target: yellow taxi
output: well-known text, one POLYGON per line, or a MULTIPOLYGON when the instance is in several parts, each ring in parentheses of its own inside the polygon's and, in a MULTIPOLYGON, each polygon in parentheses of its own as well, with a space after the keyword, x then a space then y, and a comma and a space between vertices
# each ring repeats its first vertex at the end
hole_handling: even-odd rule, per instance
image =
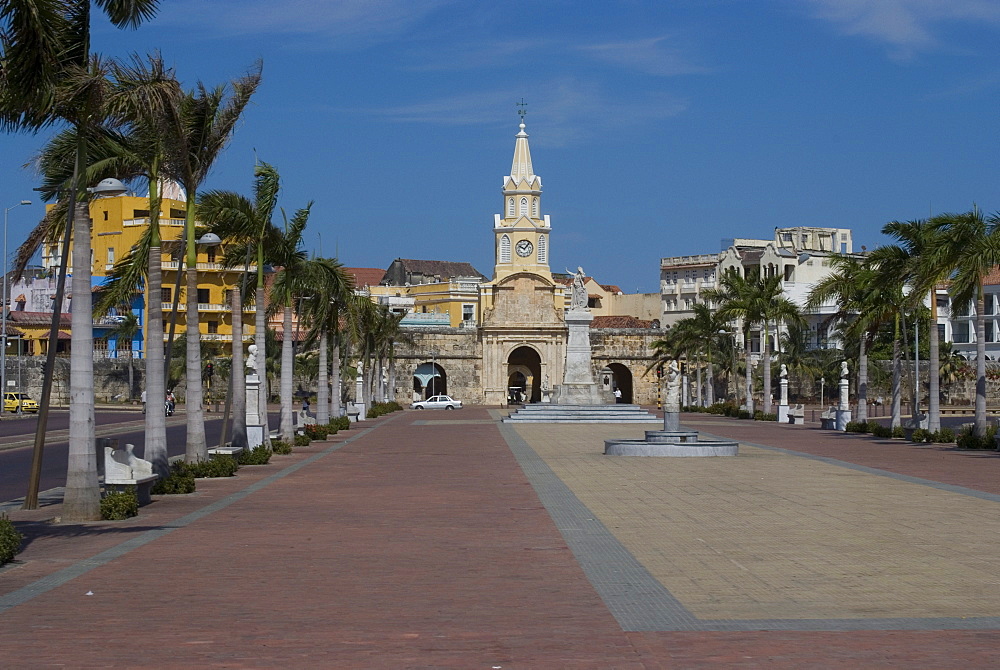
POLYGON ((30 398, 26 393, 20 392, 6 392, 4 395, 4 411, 11 412, 17 412, 19 405, 22 412, 33 413, 38 413, 38 405, 36 401, 30 398))

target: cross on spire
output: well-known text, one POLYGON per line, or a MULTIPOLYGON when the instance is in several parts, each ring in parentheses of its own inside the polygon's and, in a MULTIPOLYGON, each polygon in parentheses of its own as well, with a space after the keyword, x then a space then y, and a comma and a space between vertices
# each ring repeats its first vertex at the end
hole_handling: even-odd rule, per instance
POLYGON ((521 102, 515 104, 519 108, 517 111, 521 119, 522 124, 524 122, 524 118, 526 114, 526 108, 527 104, 522 96, 521 102))

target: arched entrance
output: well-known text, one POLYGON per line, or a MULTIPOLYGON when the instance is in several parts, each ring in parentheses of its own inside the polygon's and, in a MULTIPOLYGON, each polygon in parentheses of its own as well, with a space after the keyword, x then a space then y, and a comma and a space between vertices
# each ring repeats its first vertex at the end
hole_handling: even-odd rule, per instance
POLYGON ((507 358, 507 369, 508 395, 511 388, 520 388, 524 399, 529 402, 539 402, 541 398, 541 360, 537 351, 527 346, 521 346, 514 349, 507 358))
POLYGON ((424 362, 419 365, 415 371, 413 377, 413 385, 414 397, 419 397, 425 399, 429 398, 434 395, 443 394, 447 394, 447 379, 446 374, 443 368, 435 362, 424 362))
POLYGON ((621 391, 621 397, 620 402, 629 404, 633 403, 633 379, 631 371, 625 365, 618 363, 612 363, 607 366, 612 371, 613 381, 613 387, 621 391))

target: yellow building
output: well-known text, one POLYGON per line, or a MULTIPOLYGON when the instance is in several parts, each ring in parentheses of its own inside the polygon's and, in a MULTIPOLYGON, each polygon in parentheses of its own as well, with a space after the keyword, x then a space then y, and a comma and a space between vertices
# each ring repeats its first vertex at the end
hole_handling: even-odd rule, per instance
MULTIPOLYGON (((92 259, 92 285, 99 287, 111 273, 116 263, 137 246, 150 225, 149 199, 145 197, 124 195, 97 199, 90 203, 92 259)), ((197 254, 199 325, 202 341, 218 344, 219 353, 230 354, 232 341, 231 290, 241 275, 241 271, 224 269, 217 259, 222 253, 221 248, 200 246, 197 254)), ((164 330, 169 331, 170 315, 174 307, 175 293, 180 285, 176 337, 185 332, 187 307, 184 294, 185 280, 182 272, 178 283, 178 262, 170 253, 179 248, 184 234, 186 201, 176 198, 162 198, 159 224, 163 244, 161 302, 164 314, 164 330)), ((60 245, 50 245, 43 251, 43 265, 50 270, 58 270, 60 245)), ((144 295, 131 305, 141 325, 145 324, 144 295)), ((95 324, 95 338, 115 325, 113 320, 104 319, 95 324)), ((245 318, 244 333, 249 337, 253 331, 253 318, 245 318)), ((133 342, 133 350, 144 351, 142 333, 133 342)), ((253 313, 254 307, 244 307, 244 312, 253 313)))

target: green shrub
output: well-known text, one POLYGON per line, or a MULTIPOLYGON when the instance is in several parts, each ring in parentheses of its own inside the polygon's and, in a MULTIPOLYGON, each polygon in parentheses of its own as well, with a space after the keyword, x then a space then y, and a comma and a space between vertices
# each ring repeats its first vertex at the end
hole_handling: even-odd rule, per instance
POLYGON ((20 550, 24 536, 18 532, 13 524, 6 515, 0 515, 0 565, 10 562, 20 550))
POLYGON ((929 438, 931 434, 930 432, 922 428, 914 429, 911 435, 911 441, 915 443, 924 443, 930 441, 929 438))
POLYGON ((291 444, 288 443, 281 440, 272 440, 271 442, 272 450, 274 454, 279 454, 284 455, 292 453, 293 448, 291 444))
POLYGON ((397 411, 401 410, 402 408, 399 404, 394 401, 383 403, 373 403, 366 413, 366 418, 374 418, 397 411))
POLYGON ((868 433, 868 423, 862 422, 851 421, 846 424, 845 428, 846 432, 857 433, 868 433))
POLYGON ((736 418, 746 420, 753 418, 750 412, 746 410, 738 410, 736 418))
POLYGON ((244 449, 240 454, 237 460, 240 465, 264 465, 268 464, 272 454, 271 449, 262 444, 252 449, 244 449))
POLYGON ((877 421, 873 420, 869 420, 867 423, 867 432, 872 434, 876 434, 877 427, 881 425, 877 421))
POLYGON ((309 435, 300 435, 296 434, 294 437, 294 446, 302 447, 309 446, 311 441, 309 435))
POLYGON ((727 406, 731 404, 726 402, 719 402, 709 406, 706 410, 709 413, 717 415, 727 415, 726 412, 727 406))
POLYGON ((229 455, 222 454, 218 455, 213 455, 207 460, 194 463, 188 463, 187 466, 192 475, 197 478, 208 478, 229 477, 234 476, 239 468, 237 460, 229 455))
POLYGON ((988 449, 995 449, 995 438, 997 430, 995 426, 988 426, 984 437, 977 437, 974 432, 974 427, 968 426, 960 430, 955 442, 959 448, 983 450, 988 449))
POLYGON ((884 426, 875 422, 869 422, 870 433, 875 437, 882 438, 892 438, 892 430, 888 426, 884 426), (874 426, 871 424, 874 423, 874 426))
POLYGON ((774 413, 765 413, 759 410, 754 413, 754 420, 759 421, 764 421, 777 422, 777 415, 774 413))
POLYGON ((891 437, 896 438, 905 438, 905 432, 902 426, 900 425, 892 428, 891 431, 891 437))
POLYGON ((930 441, 937 443, 955 443, 955 435, 953 430, 949 427, 943 427, 939 430, 931 434, 930 441))
POLYGON ((122 520, 137 516, 139 505, 137 494, 134 486, 129 486, 123 491, 108 491, 100 501, 101 517, 104 520, 122 520))
POLYGON ((311 440, 324 440, 327 438, 329 431, 327 425, 307 424, 303 428, 304 434, 311 440))
POLYGON ((156 495, 175 494, 185 494, 194 492, 196 488, 195 476, 183 461, 177 461, 171 467, 170 474, 165 478, 158 479, 151 488, 151 493, 156 495))
POLYGON ((329 425, 337 430, 348 430, 351 428, 351 424, 350 420, 348 416, 343 416, 332 419, 329 425))

